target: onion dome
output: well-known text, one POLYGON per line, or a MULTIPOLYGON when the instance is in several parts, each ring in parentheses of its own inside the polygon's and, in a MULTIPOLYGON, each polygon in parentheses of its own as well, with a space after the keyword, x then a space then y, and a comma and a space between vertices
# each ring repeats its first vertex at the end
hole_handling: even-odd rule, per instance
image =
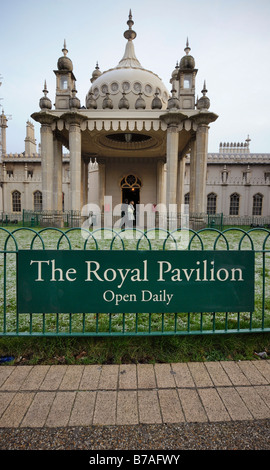
POLYGON ((177 62, 175 68, 172 73, 171 75, 171 79, 173 80, 177 79, 179 70, 178 60, 177 62))
POLYGON ((187 39, 186 46, 184 50, 186 53, 186 55, 182 57, 181 61, 180 62, 180 69, 183 70, 187 70, 185 69, 191 70, 195 68, 195 61, 193 57, 194 56, 189 55, 190 50, 188 38, 187 39))
POLYGON ((162 104, 161 100, 158 96, 159 93, 157 91, 155 94, 154 100, 153 98, 152 103, 151 105, 152 109, 160 109, 162 108, 162 104))
POLYGON ((93 93, 91 93, 93 92, 89 93, 89 95, 87 99, 86 104, 87 109, 97 109, 97 105, 96 101, 93 97, 93 93))
POLYGON ((135 109, 145 109, 146 105, 144 98, 142 98, 142 93, 140 92, 138 97, 135 103, 135 109))
POLYGON ((47 90, 46 79, 44 83, 44 88, 43 90, 44 96, 40 99, 39 104, 40 108, 43 109, 50 109, 52 108, 52 104, 50 99, 47 96, 48 92, 47 90))
POLYGON ((76 94, 77 92, 74 88, 72 91, 72 96, 69 101, 70 107, 71 108, 81 109, 80 108, 80 102, 79 98, 77 98, 76 94))
POLYGON ((203 95, 198 101, 197 99, 197 109, 209 109, 210 105, 210 100, 206 95, 206 94, 208 90, 206 88, 206 83, 204 80, 204 84, 203 89, 202 91, 203 95))
POLYGON ((168 109, 178 109, 180 108, 180 104, 179 100, 176 96, 176 90, 174 89, 172 89, 172 97, 169 98, 168 103, 168 109))
POLYGON ((59 71, 64 71, 71 72, 73 69, 73 65, 71 59, 67 57, 68 50, 67 50, 66 46, 66 42, 64 39, 64 46, 62 50, 63 54, 63 56, 58 59, 57 66, 59 71))
POLYGON ((91 83, 93 83, 102 73, 99 68, 98 63, 97 62, 95 69, 92 74, 91 83))
POLYGON ((127 94, 124 92, 123 91, 122 97, 119 102, 119 106, 118 104, 119 109, 129 109, 129 103, 125 95, 127 94))
POLYGON ((127 41, 125 47, 124 54, 116 66, 101 73, 98 69, 94 72, 94 76, 91 80, 91 87, 86 96, 86 103, 91 92, 97 103, 97 109, 103 109, 104 98, 106 101, 106 93, 110 93, 110 99, 115 110, 119 109, 119 102, 123 106, 125 100, 122 100, 122 92, 124 92, 129 105, 129 110, 142 109, 151 110, 152 101, 155 97, 155 92, 159 90, 159 97, 162 103, 162 109, 166 110, 169 93, 162 81, 155 73, 146 69, 142 66, 135 53, 134 42, 137 35, 133 28, 134 21, 130 10, 127 23, 129 28, 124 33, 124 37, 127 41))
POLYGON ((106 96, 103 101, 102 108, 105 109, 113 109, 113 103, 110 97, 108 92, 107 91, 106 96))

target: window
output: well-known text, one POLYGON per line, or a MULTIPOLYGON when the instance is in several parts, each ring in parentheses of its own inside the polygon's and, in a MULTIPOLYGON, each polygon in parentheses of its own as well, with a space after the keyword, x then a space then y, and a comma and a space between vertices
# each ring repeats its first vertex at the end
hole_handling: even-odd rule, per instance
POLYGON ((68 86, 68 80, 66 76, 62 76, 60 79, 60 88, 63 90, 67 90, 68 86))
POLYGON ((13 170, 7 170, 6 173, 8 177, 12 177, 13 175, 13 170))
POLYGON ((184 197, 184 204, 189 205, 190 197, 190 193, 186 193, 184 197))
POLYGON ((191 84, 190 77, 185 77, 184 80, 184 89, 188 89, 191 88, 190 82, 191 84))
POLYGON ((27 173, 28 178, 32 178, 33 176, 33 170, 28 170, 27 173))
POLYGON ((213 193, 209 193, 207 197, 207 214, 216 214, 216 207, 217 199, 217 195, 213 193))
POLYGON ((240 198, 239 194, 235 193, 230 196, 230 215, 239 215, 239 206, 240 198))
POLYGON ((263 196, 260 194, 258 193, 253 196, 253 206, 252 215, 262 215, 262 206, 263 196))
POLYGON ((35 191, 34 194, 34 211, 42 211, 42 193, 39 191, 35 191))
POLYGON ((21 212, 21 193, 19 191, 15 190, 12 194, 12 211, 15 212, 21 212))

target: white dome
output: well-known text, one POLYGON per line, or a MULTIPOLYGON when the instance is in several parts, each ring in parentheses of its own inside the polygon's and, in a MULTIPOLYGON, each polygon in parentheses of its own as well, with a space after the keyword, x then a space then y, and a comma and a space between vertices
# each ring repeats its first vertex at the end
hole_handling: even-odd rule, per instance
POLYGON ((102 109, 104 98, 107 96, 112 102, 113 109, 119 109, 119 103, 124 94, 128 108, 132 110, 137 109, 142 109, 141 105, 144 102, 146 110, 151 110, 153 99, 159 97, 160 109, 166 109, 169 97, 169 93, 162 81, 156 74, 142 67, 135 54, 132 38, 130 37, 128 40, 123 58, 115 68, 106 71, 100 74, 98 78, 92 79, 92 85, 86 97, 86 107, 88 107, 88 100, 91 96, 95 101, 98 109, 102 109), (138 107, 138 98, 140 98, 140 107, 138 107))

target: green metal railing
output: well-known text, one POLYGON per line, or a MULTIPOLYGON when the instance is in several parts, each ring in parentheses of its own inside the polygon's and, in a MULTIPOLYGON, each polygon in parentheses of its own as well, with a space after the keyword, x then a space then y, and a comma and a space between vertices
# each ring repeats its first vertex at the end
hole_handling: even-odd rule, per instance
POLYGON ((35 230, 30 227, 20 227, 10 230, 0 226, 0 336, 131 336, 154 335, 185 335, 270 332, 270 231, 263 228, 256 228, 246 231, 235 227, 221 231, 215 228, 205 228, 196 232, 190 229, 183 230, 179 229, 172 232, 166 230, 154 229, 143 231, 134 229, 118 231, 111 229, 102 229, 91 231, 79 228, 61 229, 52 227, 35 230), (90 313, 51 314, 45 313, 17 314, 17 294, 16 290, 18 253, 19 249, 40 250, 50 249, 81 250, 181 250, 252 250, 255 254, 255 309, 251 312, 181 312, 181 304, 177 313, 104 313, 100 312, 90 313), (182 248, 183 235, 187 236, 188 231, 188 247, 182 248))

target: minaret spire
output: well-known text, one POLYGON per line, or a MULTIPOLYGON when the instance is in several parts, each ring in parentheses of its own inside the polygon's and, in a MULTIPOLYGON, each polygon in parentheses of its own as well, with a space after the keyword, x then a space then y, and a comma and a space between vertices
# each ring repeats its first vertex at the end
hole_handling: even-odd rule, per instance
POLYGON ((124 37, 129 41, 131 41, 136 38, 137 35, 135 31, 132 30, 132 26, 134 25, 134 22, 132 18, 132 13, 130 8, 129 14, 129 18, 127 22, 127 24, 129 27, 129 29, 124 32, 124 37))
POLYGON ((131 9, 130 9, 127 23, 129 27, 129 29, 124 32, 124 37, 128 40, 123 58, 122 58, 117 67, 127 67, 142 68, 141 64, 137 58, 135 53, 133 41, 136 37, 137 36, 136 32, 132 29, 134 22, 132 18, 132 14, 131 9))

